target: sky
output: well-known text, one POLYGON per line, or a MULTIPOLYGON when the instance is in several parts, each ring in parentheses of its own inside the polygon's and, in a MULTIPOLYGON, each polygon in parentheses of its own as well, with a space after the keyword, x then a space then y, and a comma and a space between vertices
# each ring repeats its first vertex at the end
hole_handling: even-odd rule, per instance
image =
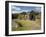
POLYGON ((41 12, 41 7, 31 6, 20 6, 12 5, 11 8, 14 14, 15 13, 18 12, 16 13, 24 12, 28 12, 33 10, 39 12, 41 12))

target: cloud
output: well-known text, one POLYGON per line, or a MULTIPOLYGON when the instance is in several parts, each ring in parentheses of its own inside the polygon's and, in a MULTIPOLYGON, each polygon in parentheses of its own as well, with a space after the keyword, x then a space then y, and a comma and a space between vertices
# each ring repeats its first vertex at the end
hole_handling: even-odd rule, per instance
POLYGON ((36 11, 41 12, 41 8, 39 7, 35 8, 34 11, 36 11))
POLYGON ((30 10, 22 10, 22 12, 28 12, 30 10))
POLYGON ((14 11, 20 11, 21 9, 22 8, 16 7, 13 6, 12 9, 14 11))
POLYGON ((12 14, 19 13, 21 13, 21 11, 12 11, 12 14))
POLYGON ((22 9, 18 7, 14 8, 19 11, 20 10, 22 9))

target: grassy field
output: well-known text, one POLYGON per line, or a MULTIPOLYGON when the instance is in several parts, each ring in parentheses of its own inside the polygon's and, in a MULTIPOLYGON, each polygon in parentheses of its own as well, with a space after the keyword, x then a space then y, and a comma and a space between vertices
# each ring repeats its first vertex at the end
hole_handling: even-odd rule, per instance
POLYGON ((41 25, 41 21, 40 23, 41 20, 39 19, 34 20, 36 21, 30 20, 18 20, 12 24, 16 23, 16 22, 21 24, 23 26, 21 27, 17 27, 19 28, 12 27, 12 31, 17 31, 28 30, 39 30, 41 25))

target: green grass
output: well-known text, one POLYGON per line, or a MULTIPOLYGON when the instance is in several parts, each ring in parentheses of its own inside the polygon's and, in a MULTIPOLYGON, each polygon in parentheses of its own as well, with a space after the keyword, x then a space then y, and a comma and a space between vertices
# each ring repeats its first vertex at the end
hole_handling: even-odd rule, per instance
POLYGON ((40 20, 41 19, 36 19, 35 21, 27 20, 19 20, 15 22, 19 23, 24 27, 20 27, 16 28, 12 27, 12 31, 17 31, 28 30, 39 30, 41 25, 40 20))
POLYGON ((31 27, 18 27, 17 29, 13 28, 13 31, 18 31, 27 30, 31 30, 31 27))
POLYGON ((29 20, 20 20, 19 22, 19 20, 15 22, 19 23, 24 26, 27 25, 25 26, 30 25, 33 23, 29 20))

